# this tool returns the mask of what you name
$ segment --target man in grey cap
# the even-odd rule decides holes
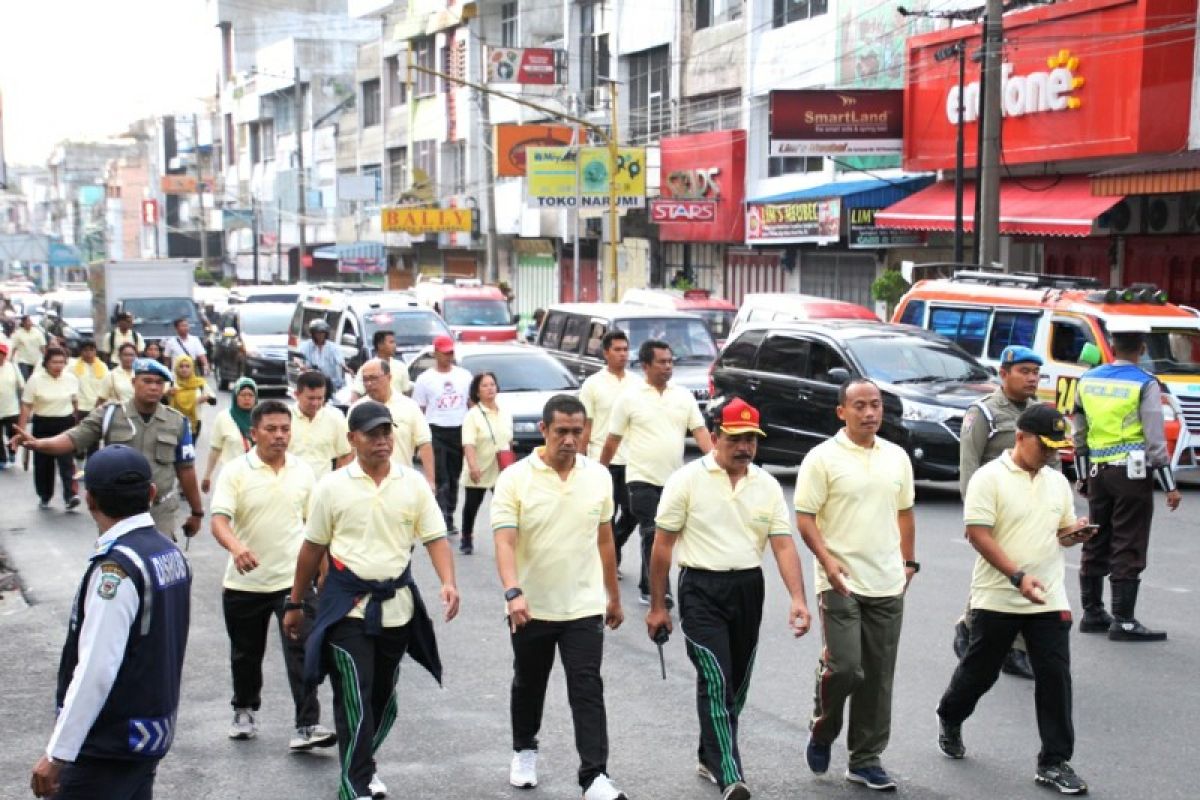
[[[72,453],[85,453],[92,448],[114,444],[124,444],[142,453],[150,463],[157,492],[150,511],[157,529],[174,538],[180,494],[187,500],[192,513],[182,526],[188,538],[198,532],[204,515],[202,502],[194,467],[195,449],[188,420],[176,411],[161,404],[164,389],[171,376],[167,368],[152,359],[139,358],[134,363],[134,397],[125,403],[111,402],[98,407],[76,426],[61,434],[38,440],[19,428],[12,440],[33,451],[53,455]]]

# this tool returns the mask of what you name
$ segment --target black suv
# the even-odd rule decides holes
[[[843,426],[835,413],[839,385],[852,378],[865,377],[879,384],[885,404],[880,436],[902,446],[910,455],[917,478],[952,481],[958,475],[959,435],[966,406],[994,390],[991,373],[962,349],[943,337],[911,326],[850,321],[830,321],[821,323],[752,323],[743,328],[717,358],[711,374],[714,405],[737,396],[759,409],[767,437],[759,444],[758,457],[762,462],[796,466],[810,449],[833,435]]]

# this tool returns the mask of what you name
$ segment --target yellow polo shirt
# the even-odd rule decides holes
[[[133,398],[134,391],[132,381],[134,377],[132,370],[126,370],[118,366],[110,370],[108,376],[100,387],[100,398],[106,401],[125,403]]]
[[[264,463],[255,449],[225,465],[219,477],[210,512],[230,518],[235,537],[254,553],[259,563],[258,567],[244,575],[237,572],[232,554],[228,560],[223,583],[224,588],[241,591],[267,593],[289,589],[292,585],[298,556],[304,537],[305,516],[315,480],[312,470],[294,454],[287,454],[284,466],[277,471]]]
[[[53,378],[45,369],[34,371],[25,385],[22,396],[22,402],[31,405],[33,415],[44,417],[64,417],[73,416],[75,405],[80,392],[79,383],[73,374],[64,369],[58,378]]]
[[[1058,471],[1046,465],[1034,476],[1012,462],[1011,451],[1006,452],[978,470],[971,479],[964,502],[964,524],[990,527],[997,543],[1022,571],[1039,579],[1045,587],[1046,604],[1037,605],[1024,598],[1003,573],[997,570],[981,556],[976,558],[971,585],[971,607],[1008,613],[1025,614],[1070,610],[1064,579],[1065,569],[1064,549],[1057,541],[1057,531],[1075,524],[1074,499],[1069,481]]]
[[[89,411],[97,405],[97,401],[101,399],[107,382],[109,371],[108,367],[97,359],[93,365],[88,365],[80,359],[73,359],[66,368],[79,381],[79,405],[81,410]]]
[[[482,474],[479,482],[470,481],[469,468],[464,457],[460,481],[464,487],[479,488],[493,488],[500,474],[497,458],[498,451],[502,449],[510,449],[513,438],[513,420],[510,414],[501,407],[496,412],[486,408],[481,404],[476,404],[465,416],[461,432],[461,441],[464,446],[469,445],[475,447],[475,457]]]
[[[657,486],[664,486],[671,473],[682,466],[686,436],[695,429],[704,427],[704,421],[696,400],[688,389],[669,383],[661,393],[644,380],[624,390],[613,404],[608,433],[621,436],[627,459],[626,482],[642,481]]]
[[[393,460],[404,467],[413,468],[415,454],[419,447],[432,441],[431,430],[423,412],[415,401],[393,389],[386,406],[392,414],[394,430]]]
[[[392,390],[397,393],[408,395],[412,392],[413,385],[409,375],[407,366],[402,360],[393,359],[389,365]],[[363,367],[360,367],[356,373],[350,389],[361,398],[366,396],[365,384],[362,379]]]
[[[10,354],[14,361],[19,364],[36,365],[42,362],[42,350],[47,344],[47,339],[40,328],[32,326],[28,331],[19,325],[14,331],[11,338],[12,353]]]
[[[599,459],[608,434],[612,409],[618,395],[637,382],[638,378],[627,371],[620,379],[606,368],[586,378],[577,397],[585,407],[587,417],[592,423],[587,456],[595,460]],[[619,466],[627,463],[626,446],[623,441],[611,463]]]
[[[711,453],[676,470],[665,485],[656,514],[656,526],[677,536],[675,551],[679,566],[714,571],[742,570],[759,567],[769,536],[791,536],[789,514],[781,486],[774,477],[759,467],[751,465],[746,475],[733,486],[726,472],[717,464],[715,456]]]
[[[16,364],[7,359],[4,364],[0,366],[0,419],[11,417],[17,417],[20,413],[20,398],[25,382]]]
[[[210,436],[210,448],[221,452],[219,464],[223,466],[248,452],[247,442],[227,409],[216,416]]]
[[[305,536],[310,542],[329,547],[329,554],[362,578],[369,580],[385,580],[399,577],[407,567],[416,544],[428,544],[446,536],[445,523],[432,491],[423,476],[412,469],[392,463],[389,475],[377,486],[356,461],[320,479],[313,493]],[[400,627],[410,622],[413,611],[412,591],[404,587],[382,604],[383,626]],[[368,598],[364,597],[347,616],[361,618]]]
[[[332,462],[351,454],[351,449],[348,439],[348,424],[345,416],[334,407],[322,406],[311,420],[302,414],[296,406],[292,406],[292,426],[289,452],[295,454],[307,463],[319,480],[333,470]]]
[[[895,596],[904,592],[905,576],[897,515],[901,511],[912,508],[915,500],[912,466],[907,454],[902,448],[877,436],[869,449],[854,444],[843,429],[833,437],[815,447],[806,455],[797,476],[794,500],[796,512],[813,514],[830,553],[845,565],[850,574],[846,582],[853,593],[869,597]],[[814,567],[818,594],[831,588],[828,577],[817,562]]]
[[[613,517],[612,480],[606,467],[577,453],[574,467],[565,481],[540,457],[544,449],[540,448],[500,474],[495,487],[490,511],[493,530],[517,528],[516,560],[518,584],[522,588],[532,618],[550,621],[572,620],[603,614],[608,604],[598,546],[598,528]]]

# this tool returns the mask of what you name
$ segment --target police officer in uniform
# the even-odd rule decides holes
[[[158,761],[165,756],[174,738],[182,668],[189,626],[191,571],[180,550],[156,528],[148,511],[156,493],[150,464],[144,456],[128,446],[112,445],[97,452],[86,463],[87,508],[99,526],[100,536],[78,589],[59,669],[57,695],[58,716],[52,736],[30,779],[35,797],[53,797],[57,800],[150,800]]]
[[[999,370],[1001,385],[991,394],[972,404],[965,413],[961,434],[959,469],[960,492],[965,499],[970,480],[980,467],[992,461],[1014,445],[1018,418],[1036,396],[1043,359],[1030,348],[1016,345],[1005,348],[1001,353]],[[1027,656],[1023,637],[1018,635],[1001,668],[1005,673],[1032,680],[1034,676]],[[970,611],[969,607],[955,627],[954,651],[961,658],[966,649],[970,630]]]
[[[140,358],[134,362],[134,397],[126,403],[107,403],[93,410],[80,424],[57,436],[37,440],[20,429],[14,440],[33,451],[54,455],[86,452],[95,447],[113,444],[124,444],[138,450],[150,463],[157,492],[150,512],[157,528],[167,536],[174,537],[180,494],[187,500],[192,513],[182,526],[186,536],[193,536],[199,530],[203,517],[203,506],[194,467],[195,449],[188,419],[160,402],[171,373],[162,365],[150,359]]]
[[[1114,320],[1109,323],[1114,361],[1089,370],[1078,381],[1074,422],[1074,442],[1081,492],[1088,496],[1091,520],[1099,526],[1099,533],[1084,545],[1080,567],[1081,600],[1084,610],[1080,632],[1105,632],[1112,641],[1146,642],[1166,640],[1166,632],[1147,629],[1134,616],[1141,574],[1145,568],[1153,510],[1153,477],[1164,489],[1169,510],[1177,509],[1182,498],[1174,480],[1164,435],[1159,380],[1136,364],[1146,351],[1147,326],[1134,320]],[[1112,616],[1108,614],[1103,605],[1103,580],[1108,575],[1112,589]]]

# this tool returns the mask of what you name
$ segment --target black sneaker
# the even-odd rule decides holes
[[[1015,649],[1010,649],[1004,660],[1002,667],[1002,672],[1009,675],[1030,680],[1034,680],[1035,676],[1027,655],[1025,652]]]
[[[880,791],[895,791],[898,785],[881,766],[866,766],[868,767],[849,768],[845,775],[847,781],[865,786],[870,789]]]
[[[1035,775],[1035,782],[1039,785],[1052,787],[1065,794],[1086,794],[1089,786],[1074,771],[1070,764],[1064,761],[1057,764],[1039,767]]]
[[[464,540],[460,543],[459,552],[464,555],[469,555],[473,554],[473,543],[470,541]]]
[[[805,751],[806,763],[814,774],[820,775],[826,773],[829,767],[831,756],[831,744],[824,744],[817,742],[811,733],[810,734]]]
[[[79,507],[81,503],[80,498],[76,495],[71,497],[67,500],[65,505],[68,510],[73,510]]]
[[[961,724],[950,724],[938,715],[939,732],[938,737],[938,747],[941,753],[951,759],[962,759],[965,755],[965,747],[962,740]]]
[[[749,800],[751,793],[746,784],[741,781],[736,781],[725,788],[722,795],[722,800]]]

